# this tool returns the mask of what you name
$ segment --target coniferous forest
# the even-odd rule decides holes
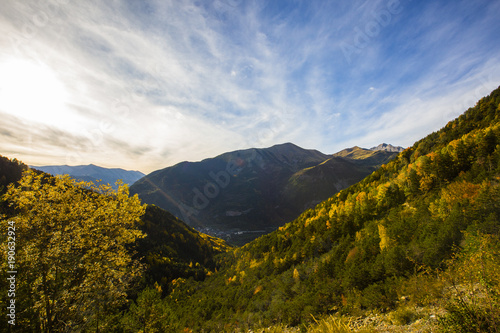
[[[232,247],[223,241],[196,231],[169,213],[155,206],[142,204],[137,196],[130,196],[127,186],[118,184],[117,191],[109,186],[75,181],[68,177],[55,177],[29,169],[19,161],[3,157],[0,161],[1,252],[0,307],[5,310],[15,305],[15,325],[2,326],[1,332],[406,332],[500,332],[500,87],[440,130],[420,140],[358,183],[329,198],[278,229],[241,247]],[[15,298],[10,295],[9,290],[15,290]]]

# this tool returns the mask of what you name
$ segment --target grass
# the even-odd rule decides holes
[[[355,332],[351,327],[352,319],[348,319],[343,317],[330,316],[319,320],[313,317],[315,323],[311,324],[307,329],[307,333],[342,333]],[[376,331],[372,329],[363,328],[356,330],[356,332],[363,333],[370,333]]]
[[[414,322],[418,319],[422,318],[422,315],[421,315],[414,309],[410,307],[401,307],[389,313],[388,318],[390,322],[394,325],[408,325]]]

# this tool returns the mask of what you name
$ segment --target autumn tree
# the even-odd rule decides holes
[[[137,196],[130,197],[127,186],[120,184],[116,192],[108,185],[97,186],[86,182],[76,182],[67,176],[54,178],[43,174],[37,175],[31,171],[27,171],[19,182],[19,186],[10,185],[4,199],[15,209],[16,215],[2,221],[2,228],[8,223],[15,225],[17,238],[17,258],[19,287],[25,291],[20,296],[32,318],[29,324],[34,331],[49,332],[90,330],[94,331],[107,330],[109,312],[125,303],[128,286],[140,273],[139,264],[132,260],[130,251],[127,246],[143,235],[135,226],[145,211]]]

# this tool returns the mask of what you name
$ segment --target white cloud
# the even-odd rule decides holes
[[[0,16],[0,26],[6,33],[0,36],[0,63],[13,59],[35,60],[50,69],[67,91],[64,123],[51,122],[40,116],[39,123],[23,121],[24,130],[32,138],[29,144],[18,136],[12,136],[12,129],[3,123],[0,128],[6,139],[0,146],[0,154],[14,154],[32,164],[64,164],[70,161],[136,169],[147,172],[185,160],[198,160],[231,150],[256,146],[263,147],[287,141],[332,153],[349,145],[375,145],[383,141],[405,146],[445,123],[448,116],[453,116],[465,109],[454,106],[451,112],[446,107],[467,96],[476,96],[475,90],[485,94],[500,78],[496,56],[499,43],[486,43],[485,34],[491,39],[499,24],[492,13],[499,6],[491,3],[490,14],[475,19],[476,24],[462,24],[459,13],[478,12],[477,6],[462,2],[452,6],[454,16],[435,12],[446,5],[415,7],[412,3],[401,1],[401,11],[380,28],[348,64],[339,46],[343,42],[353,43],[357,31],[388,6],[388,1],[343,3],[315,1],[297,3],[289,9],[273,9],[274,3],[257,1],[217,0],[210,2],[176,1],[50,2],[7,0]],[[54,139],[54,133],[68,139],[65,143]],[[488,84],[480,80],[486,73]]]

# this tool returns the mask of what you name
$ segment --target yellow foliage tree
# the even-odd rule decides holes
[[[474,203],[476,198],[479,193],[481,186],[464,181],[458,181],[452,183],[445,188],[441,189],[441,195],[438,200],[430,205],[430,209],[434,216],[441,218],[446,218],[455,204],[462,203],[462,204],[469,203]]]
[[[379,245],[380,247],[381,252],[382,251],[390,245],[391,241],[387,233],[387,231],[384,225],[380,224],[378,224],[378,229],[380,241]]]
[[[296,267],[293,272],[293,278],[295,282],[300,282],[300,274],[298,270],[297,269]]]
[[[118,307],[126,301],[126,292],[130,282],[140,274],[139,264],[132,260],[131,255],[126,246],[144,235],[135,227],[145,210],[137,196],[129,197],[128,187],[120,184],[116,192],[108,185],[96,186],[88,182],[76,182],[67,176],[54,178],[43,174],[38,175],[29,170],[23,177],[16,188],[11,185],[4,197],[16,211],[16,215],[1,222],[15,224],[18,250],[17,259],[20,275],[18,280],[24,290],[29,290],[34,317],[33,330],[44,332],[67,331],[79,331],[91,328],[98,331],[106,328],[104,320],[107,310]]]

